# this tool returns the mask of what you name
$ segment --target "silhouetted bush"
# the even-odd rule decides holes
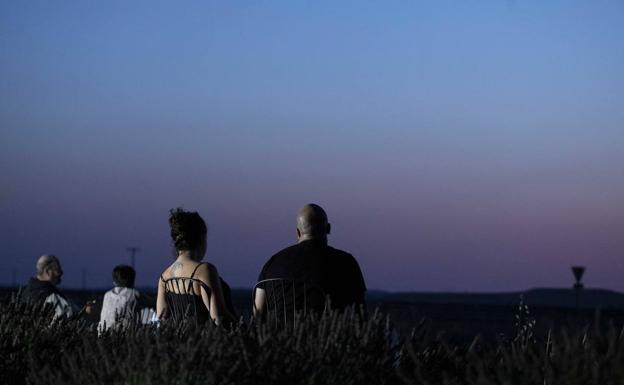
[[[265,323],[242,324],[231,330],[216,326],[187,323],[179,325],[163,324],[159,327],[135,325],[122,330],[110,330],[98,335],[95,326],[83,320],[65,318],[53,321],[51,309],[11,302],[0,303],[0,384],[252,384],[537,384],[541,385],[624,384],[624,335],[615,328],[602,332],[592,329],[570,334],[563,331],[550,335],[546,341],[509,337],[490,344],[477,337],[470,344],[458,346],[447,343],[442,335],[431,333],[426,322],[415,328],[412,334],[401,338],[390,328],[387,318],[378,311],[364,318],[356,311],[301,318],[293,324],[278,327]]]

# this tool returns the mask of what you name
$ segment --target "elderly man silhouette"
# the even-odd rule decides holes
[[[279,279],[300,282],[306,282],[323,290],[330,300],[332,308],[341,310],[351,305],[363,305],[366,287],[359,265],[352,255],[344,251],[329,246],[327,237],[331,230],[331,226],[326,213],[318,204],[308,204],[299,210],[297,218],[297,235],[298,243],[282,250],[272,256],[264,266],[258,278],[259,284],[256,288],[254,303],[255,314],[261,314],[266,310],[267,302],[266,286],[260,281],[272,279]]]

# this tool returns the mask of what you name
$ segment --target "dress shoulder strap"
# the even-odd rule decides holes
[[[194,275],[199,267],[205,263],[199,263],[194,269],[190,277],[191,279],[194,278]]]

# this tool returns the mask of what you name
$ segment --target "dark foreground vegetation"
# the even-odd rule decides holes
[[[466,344],[450,344],[438,333],[433,333],[426,322],[419,324],[410,334],[398,335],[393,329],[389,319],[378,311],[364,318],[356,311],[303,318],[293,324],[277,327],[264,323],[245,322],[231,330],[210,325],[198,326],[193,324],[150,326],[137,325],[124,330],[107,332],[98,336],[95,325],[81,319],[61,319],[53,321],[50,310],[9,301],[0,302],[0,384],[318,384],[599,384],[624,384],[624,332],[612,326],[601,329],[588,328],[572,333],[561,330],[551,332],[544,340],[535,340],[532,333],[533,321],[524,311],[519,313],[516,334],[491,342],[477,338]]]

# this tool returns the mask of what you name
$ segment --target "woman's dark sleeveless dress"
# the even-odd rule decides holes
[[[200,262],[194,269],[190,277],[175,277],[167,279],[161,278],[165,286],[165,298],[170,313],[170,317],[173,321],[178,322],[187,319],[194,320],[200,323],[210,320],[210,312],[204,303],[201,295],[201,291],[205,291],[210,297],[211,292],[210,288],[202,281],[194,278],[194,275],[201,264]],[[199,284],[199,291],[195,289],[195,284]]]
[[[199,323],[205,322],[211,319],[209,310],[204,303],[201,295],[201,291],[205,291],[210,298],[211,290],[203,281],[194,278],[194,275],[201,264],[200,262],[194,269],[190,277],[177,277],[166,279],[161,275],[161,279],[165,286],[165,297],[170,313],[170,318],[177,322],[187,319],[195,320]],[[236,313],[232,303],[230,286],[219,276],[226,307],[231,314],[236,318]],[[194,283],[199,285],[199,291],[196,290]]]

